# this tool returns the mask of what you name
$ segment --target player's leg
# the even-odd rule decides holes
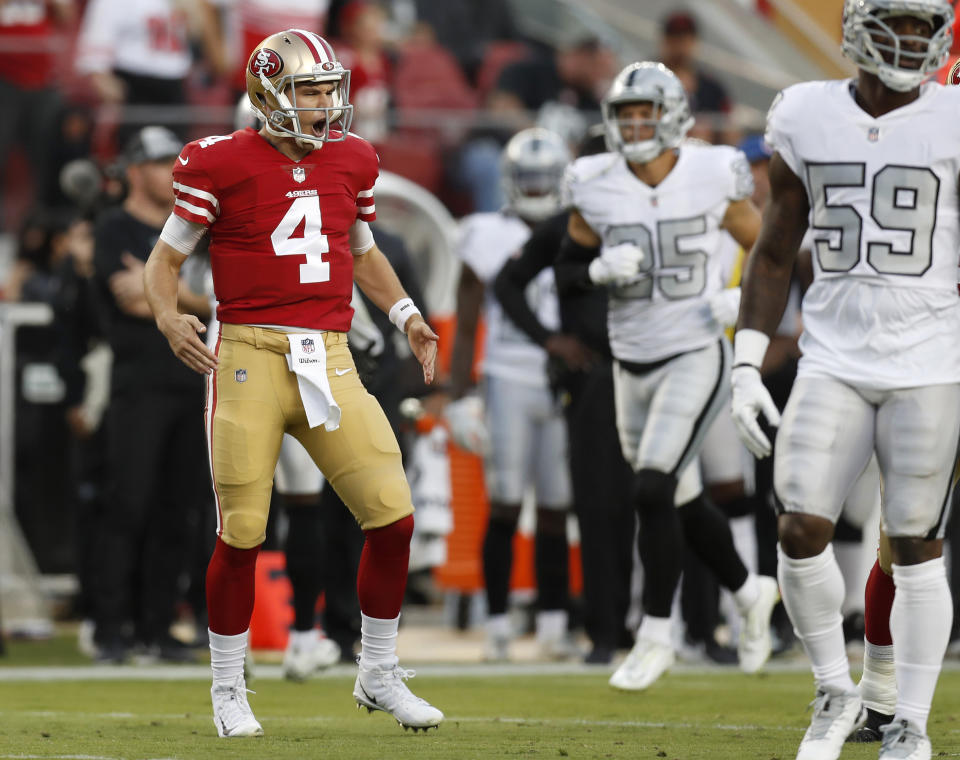
[[[509,587],[513,558],[513,539],[519,518],[523,493],[533,458],[532,420],[529,399],[531,390],[502,379],[487,376],[483,384],[485,417],[490,436],[490,448],[483,465],[489,502],[488,522],[482,549],[483,570],[487,607],[485,659],[489,661],[501,661],[509,658],[509,644],[513,636],[509,615]]]
[[[296,381],[289,372],[283,354],[254,345],[254,328],[223,324],[217,352],[221,364],[208,379],[206,426],[215,494],[218,510],[217,541],[207,570],[206,583],[213,686],[214,721],[221,737],[258,735],[263,733],[247,702],[243,669],[250,619],[253,611],[256,558],[265,535],[274,472],[284,427],[283,406],[298,399]]]
[[[283,661],[282,670],[284,677],[296,681],[303,681],[318,671],[337,662],[340,657],[339,645],[322,635],[316,625],[315,614],[317,602],[323,583],[324,556],[318,549],[322,542],[321,528],[322,518],[319,503],[323,480],[319,470],[302,445],[288,434],[283,439],[275,475],[275,487],[285,506],[288,526],[284,546],[286,572],[292,587],[294,619]]]
[[[863,671],[858,687],[867,710],[866,724],[851,735],[850,740],[857,743],[881,741],[880,726],[892,722],[897,700],[897,694],[893,644],[890,628],[890,614],[894,598],[895,588],[892,573],[889,539],[881,529],[878,557],[870,571],[865,587],[864,602],[864,621],[865,625]]]
[[[400,667],[395,653],[400,611],[406,586],[413,521],[413,507],[397,440],[379,403],[365,390],[358,378],[343,333],[326,333],[327,369],[332,392],[342,411],[339,429],[307,428],[302,411],[288,431],[300,440],[332,486],[357,519],[366,536],[356,580],[361,613],[361,642],[360,667],[353,693],[358,705],[390,713],[405,727],[418,729],[438,726],[444,714],[410,692],[404,681],[413,674]],[[355,371],[336,374],[347,367]]]
[[[538,421],[533,442],[534,474],[537,509],[535,547],[535,564],[538,592],[537,639],[542,655],[550,659],[566,659],[578,657],[579,653],[568,633],[569,599],[569,544],[567,534],[567,522],[572,500],[566,428],[559,407],[548,390],[543,388],[539,406]]]
[[[834,525],[849,490],[866,465],[872,453],[874,434],[874,408],[858,391],[833,379],[800,377],[794,386],[777,435],[774,470],[775,492],[781,506],[779,520],[779,580],[783,600],[798,635],[812,663],[817,692],[811,724],[801,744],[797,760],[838,757],[845,738],[865,717],[862,701],[851,679],[842,627],[841,609],[845,585],[830,544]]]
[[[896,588],[890,615],[898,695],[893,723],[885,731],[880,757],[893,756],[894,743],[916,746],[916,757],[931,756],[926,724],[952,624],[952,602],[942,550],[960,429],[960,385],[952,384],[900,390],[885,394],[877,416],[877,456],[884,485],[883,522],[891,547],[893,577]]]

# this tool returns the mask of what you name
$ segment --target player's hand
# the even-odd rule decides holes
[[[483,401],[477,396],[473,394],[469,394],[459,399],[449,402],[444,409],[444,416],[453,442],[459,447],[478,456],[484,456],[489,452],[491,443],[489,431],[486,424]]]
[[[618,245],[603,248],[600,255],[592,260],[589,265],[588,272],[590,279],[594,284],[622,286],[634,282],[639,274],[639,268],[645,257],[643,250],[632,243],[623,243]]]
[[[772,427],[780,424],[781,416],[770,394],[763,383],[758,368],[748,365],[742,365],[734,368],[731,375],[732,395],[732,416],[741,440],[754,456],[761,459],[770,455],[772,451],[771,442],[761,429],[758,419],[760,412]]]
[[[741,289],[738,287],[725,289],[711,296],[709,300],[709,306],[713,319],[725,328],[734,326],[738,317],[741,295]]]
[[[549,354],[562,359],[569,369],[575,371],[587,370],[596,362],[596,354],[579,339],[575,336],[557,333],[549,336],[543,346]]]
[[[425,384],[429,385],[433,382],[435,375],[435,370],[438,342],[438,337],[426,322],[419,315],[415,314],[409,318],[406,331],[409,344],[413,353],[422,366]]]
[[[158,317],[157,322],[158,327],[166,338],[174,354],[188,367],[201,374],[211,374],[217,367],[219,362],[217,356],[210,350],[199,336],[206,332],[206,327],[196,316],[189,314],[174,313],[170,315]]]

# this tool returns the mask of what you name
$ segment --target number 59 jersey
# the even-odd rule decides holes
[[[815,279],[803,298],[800,376],[831,376],[860,387],[883,390],[960,381],[960,299],[957,292],[957,272],[960,237],[958,185],[960,174],[960,89],[930,83],[923,86],[916,101],[874,119],[856,104],[851,80],[801,83],[784,90],[774,101],[768,114],[766,140],[805,185],[810,207],[809,232]]]
[[[722,254],[727,234],[720,226],[730,203],[750,197],[753,191],[752,175],[744,155],[735,148],[684,142],[675,166],[655,188],[637,179],[620,153],[606,153],[577,159],[567,169],[564,187],[569,205],[576,209],[607,247],[629,242],[643,249],[645,256],[637,283],[610,289],[608,327],[612,353],[618,360],[647,363],[694,350],[718,341],[723,329],[712,317],[708,299],[724,287]]]
[[[175,214],[187,220],[208,227],[213,284],[218,305],[217,318],[224,323],[272,325],[347,332],[352,319],[353,261],[348,232],[357,220],[375,220],[373,187],[379,172],[377,156],[371,144],[351,134],[342,142],[330,142],[296,162],[283,155],[251,128],[228,135],[210,137],[187,144],[174,164]]]

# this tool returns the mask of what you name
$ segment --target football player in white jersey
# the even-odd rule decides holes
[[[540,127],[519,132],[505,146],[502,159],[507,208],[500,212],[471,214],[462,221],[457,251],[464,264],[458,289],[457,335],[453,351],[452,374],[453,398],[460,398],[467,389],[474,351],[474,337],[481,306],[486,328],[482,367],[482,390],[490,441],[485,456],[485,474],[490,510],[483,548],[483,564],[488,613],[485,659],[506,660],[512,633],[508,610],[513,541],[526,488],[534,487],[536,508],[535,565],[538,589],[537,638],[545,655],[560,658],[576,655],[567,638],[568,594],[568,546],[566,528],[571,499],[566,430],[562,412],[549,387],[546,369],[548,352],[535,343],[506,316],[492,290],[493,281],[508,258],[518,254],[531,232],[531,225],[560,211],[560,181],[571,156],[562,138]],[[553,271],[547,268],[527,287],[526,296],[531,309],[548,329],[559,328],[559,311]]]
[[[779,596],[775,579],[750,574],[736,552],[726,517],[703,497],[697,457],[708,427],[727,401],[730,347],[710,303],[724,299],[720,257],[724,229],[748,250],[759,232],[760,215],[751,201],[752,177],[744,155],[733,148],[682,142],[693,121],[682,86],[676,76],[660,63],[642,62],[628,65],[615,79],[601,106],[611,152],[580,158],[569,167],[565,181],[572,213],[555,270],[560,292],[597,287],[609,288],[608,328],[615,364],[614,379],[617,425],[625,458],[634,470],[635,503],[640,522],[639,552],[645,570],[644,613],[634,648],[609,682],[618,689],[645,689],[675,662],[670,629],[670,609],[682,567],[683,538],[732,593],[745,620],[738,648],[741,668],[749,672],[759,669],[770,655],[769,617]]]
[[[803,83],[786,89],[775,99],[768,116],[766,139],[775,151],[770,164],[771,193],[761,234],[746,267],[733,373],[733,413],[745,443],[760,457],[771,453],[770,440],[759,425],[758,414],[779,427],[774,465],[775,490],[780,503],[778,572],[785,605],[812,662],[817,692],[811,724],[799,748],[798,760],[838,758],[844,738],[865,720],[862,698],[851,681],[841,628],[842,578],[829,543],[846,493],[875,451],[883,481],[882,526],[890,541],[896,590],[890,617],[898,695],[893,722],[884,727],[879,758],[924,760],[932,755],[926,724],[951,626],[952,603],[941,551],[960,428],[960,308],[956,287],[960,229],[958,185],[960,174],[960,90],[923,81],[943,64],[949,53],[954,12],[947,0],[846,0],[843,16],[843,50],[859,68],[854,80]],[[799,242],[808,226],[813,230],[815,279],[803,298],[802,359],[781,422],[757,371],[786,299],[789,277]]]

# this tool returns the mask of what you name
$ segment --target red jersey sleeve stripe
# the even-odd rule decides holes
[[[216,220],[216,216],[205,208],[199,207],[187,202],[181,198],[175,201],[174,211],[177,215],[189,221],[207,226]]]
[[[215,211],[219,209],[219,203],[217,197],[206,191],[177,182],[173,182],[173,187],[177,196],[188,195],[193,197],[193,202],[203,203]]]

